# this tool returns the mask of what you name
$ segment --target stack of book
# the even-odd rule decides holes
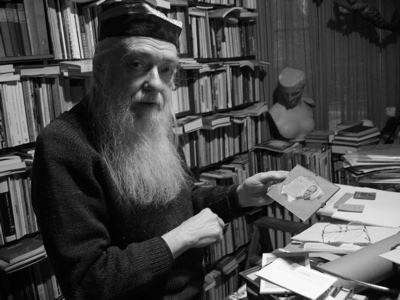
[[[47,257],[47,255],[41,240],[36,238],[23,238],[0,248],[0,270],[6,272],[10,272],[18,270],[24,267],[33,263],[41,260]]]
[[[229,126],[231,125],[231,120],[230,116],[221,114],[212,114],[214,115],[210,115],[203,117],[203,124],[202,129],[209,130],[213,130],[220,127]]]
[[[332,141],[332,153],[338,153],[345,154],[345,153],[358,151],[363,146],[376,144],[379,142],[380,130],[376,127],[367,126],[361,124],[350,127],[337,131]]]
[[[323,147],[327,146],[331,144],[334,137],[334,131],[328,130],[317,130],[310,133],[305,136],[305,140],[306,146],[310,147],[311,146],[319,147]]]
[[[202,116],[196,115],[188,115],[183,117],[176,120],[176,124],[173,128],[174,133],[179,135],[182,134],[191,132],[199,129],[202,128],[203,124],[203,120]]]

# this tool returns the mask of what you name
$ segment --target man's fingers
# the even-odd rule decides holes
[[[269,183],[274,184],[278,183],[284,180],[289,172],[287,171],[272,171],[274,172],[269,172],[259,173],[260,177],[259,179],[261,183],[265,184]]]

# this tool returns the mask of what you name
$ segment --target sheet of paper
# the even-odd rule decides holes
[[[381,257],[391,261],[395,263],[400,265],[400,246],[392,250],[379,255]]]
[[[302,253],[288,253],[263,253],[262,258],[262,266],[265,266],[271,263],[279,257],[284,257],[290,260],[306,267],[310,268],[310,263],[309,259],[308,254]],[[291,291],[287,289],[277,285],[267,280],[261,279],[260,286],[260,294],[279,294],[290,293]]]
[[[286,288],[296,293],[311,299],[316,299],[332,286],[332,284],[336,282],[337,278],[300,265],[284,259],[282,258],[277,258],[277,259],[256,273],[256,275],[264,279]]]
[[[332,253],[345,254],[353,252],[358,250],[361,249],[361,246],[350,244],[331,245],[322,243],[308,242],[304,244],[304,251],[317,252],[327,252]]]

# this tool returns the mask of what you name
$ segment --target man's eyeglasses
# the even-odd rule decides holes
[[[347,224],[329,224],[324,227],[322,231],[322,239],[323,243],[347,243],[362,244],[366,244],[371,243],[371,239],[367,229],[365,225],[354,223],[356,222],[351,222]]]

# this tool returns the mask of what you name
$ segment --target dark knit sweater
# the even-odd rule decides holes
[[[32,175],[32,200],[42,234],[45,247],[64,295],[70,299],[202,299],[204,295],[203,288],[204,272],[202,264],[203,249],[190,249],[175,260],[167,245],[161,237],[165,233],[176,227],[205,207],[209,207],[227,222],[242,213],[236,203],[236,187],[193,188],[189,191],[181,193],[177,199],[165,207],[141,206],[128,207],[124,205],[104,163],[96,148],[87,110],[82,101],[69,112],[64,114],[44,129],[37,140]]]

